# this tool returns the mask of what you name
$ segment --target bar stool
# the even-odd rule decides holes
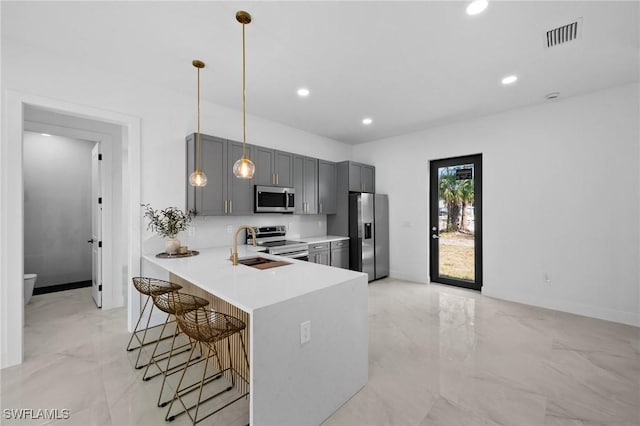
[[[146,369],[143,375],[143,380],[146,381],[163,373],[164,376],[158,400],[158,407],[164,407],[169,401],[161,402],[167,377],[172,374],[180,371],[179,368],[186,366],[186,362],[177,365],[171,366],[171,361],[172,357],[181,353],[191,351],[191,339],[185,344],[176,347],[176,338],[180,330],[177,326],[174,332],[169,351],[158,354],[158,349],[160,344],[160,340],[157,341]],[[165,328],[171,317],[205,307],[209,305],[209,301],[204,298],[176,291],[158,294],[153,292],[151,295],[155,307],[168,314],[160,335],[164,333]],[[154,365],[158,368],[159,372],[153,375],[148,376],[150,365]],[[166,365],[160,365],[159,361],[166,361]],[[193,359],[199,359],[203,353],[201,348],[200,353],[202,354]]]
[[[181,414],[187,413],[193,425],[207,418],[239,400],[249,395],[248,382],[234,367],[230,339],[233,335],[238,334],[242,347],[242,351],[248,372],[249,364],[242,332],[246,327],[245,323],[239,319],[229,315],[206,309],[201,308],[191,311],[176,315],[176,320],[181,331],[198,343],[203,344],[208,348],[207,355],[196,362],[191,364],[196,345],[193,345],[188,362],[183,370],[174,395],[169,406],[165,420],[172,421]],[[198,411],[201,404],[213,399],[233,389],[235,387],[240,391],[240,395],[204,416],[198,419]],[[202,399],[203,386],[223,377],[230,378],[231,385],[209,397]],[[205,362],[201,381],[188,386],[182,387],[182,383],[189,368],[201,363]],[[215,344],[227,340],[229,366],[223,369]],[[183,397],[195,390],[199,391],[196,404],[187,407]],[[207,367],[211,358],[215,358],[219,370],[207,378]],[[174,414],[170,413],[175,400],[179,400],[184,410]],[[195,408],[195,412],[192,417],[190,411]]]
[[[148,364],[139,365],[140,358],[143,347],[157,342],[157,340],[170,338],[171,336],[162,337],[162,334],[156,339],[147,342],[146,338],[148,330],[160,327],[161,325],[150,327],[149,326],[154,306],[152,303],[148,316],[145,328],[141,329],[138,328],[153,294],[163,294],[176,291],[182,288],[180,285],[166,281],[154,278],[142,277],[134,277],[132,280],[135,288],[142,294],[147,296],[139,317],[126,349],[129,351],[138,350],[138,355],[135,364],[135,369],[141,369]],[[134,337],[138,342],[139,346],[131,347]],[[142,340],[137,334],[143,333]]]

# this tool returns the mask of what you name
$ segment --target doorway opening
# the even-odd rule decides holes
[[[92,261],[93,250],[87,243],[93,232],[92,208],[94,180],[99,192],[100,168],[93,165],[93,152],[100,147],[100,142],[58,135],[53,126],[48,126],[51,133],[38,133],[26,129],[39,126],[28,121],[23,135],[24,229],[24,274],[35,274],[35,288],[25,288],[25,305],[32,295],[37,295],[92,286],[92,282],[100,271],[100,262]],[[101,308],[101,296],[99,292],[94,295],[95,304]],[[101,229],[101,222],[96,226]]]
[[[430,244],[430,281],[477,290],[482,288],[482,154],[472,155],[430,161],[430,206],[429,210]]]
[[[111,244],[102,243],[104,256],[102,304],[104,310],[127,305],[127,328],[132,329],[135,311],[139,309],[139,304],[127,283],[140,273],[140,231],[139,218],[140,190],[140,118],[96,108],[9,90],[5,93],[5,108],[3,112],[3,137],[0,143],[0,215],[2,219],[0,230],[0,271],[3,284],[0,289],[0,369],[21,363],[24,349],[24,272],[23,133],[27,126],[29,110],[57,114],[69,120],[86,120],[116,127],[122,145],[111,152],[111,160],[120,162],[119,173],[113,175],[113,187],[123,191],[119,197],[121,204],[114,215],[109,218],[103,218],[104,230],[103,236],[112,235]],[[59,128],[78,129],[69,121],[54,123]],[[96,140],[91,137],[75,136],[80,139]],[[106,260],[108,256],[112,257],[111,263]],[[112,194],[102,194],[113,199]],[[45,130],[34,130],[40,132],[51,133]]]

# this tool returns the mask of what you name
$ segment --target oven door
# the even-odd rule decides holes
[[[256,213],[267,213],[271,212],[284,213],[293,213],[295,208],[295,189],[291,188],[265,186],[255,185],[255,207],[254,209]]]

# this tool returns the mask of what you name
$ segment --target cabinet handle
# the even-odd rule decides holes
[[[228,200],[224,200],[224,211],[226,215],[228,212]]]
[[[229,212],[231,215],[232,211],[232,200],[229,200]]]
[[[322,203],[319,203],[319,213],[322,213]]]
[[[279,185],[279,174],[276,174],[276,185]]]
[[[317,246],[314,246],[314,249],[321,249],[324,247],[321,245]]]

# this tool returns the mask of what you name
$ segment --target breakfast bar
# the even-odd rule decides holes
[[[190,289],[235,309],[236,315],[248,320],[249,349],[250,425],[319,425],[368,382],[367,274],[252,251],[246,245],[239,248],[239,264],[234,266],[229,259],[229,248],[201,249],[198,256],[169,259],[161,259],[151,255],[144,256],[142,270],[145,275],[175,281],[181,284],[187,293]]]

